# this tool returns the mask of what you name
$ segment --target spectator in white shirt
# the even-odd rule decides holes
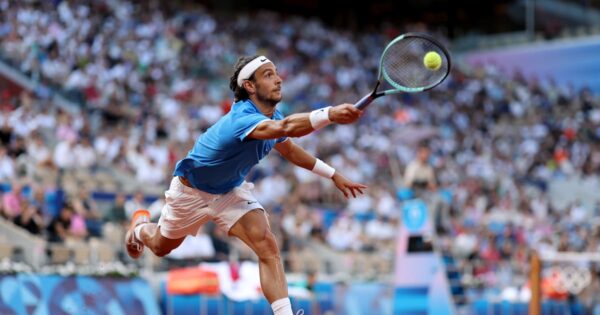
[[[140,159],[136,169],[136,179],[141,183],[146,183],[150,184],[155,185],[159,184],[163,182],[165,178],[165,173],[164,168],[160,167],[155,161],[152,157],[145,157]]]
[[[330,228],[327,235],[327,243],[333,248],[337,250],[343,251],[352,249],[357,250],[361,248],[362,244],[360,240],[361,232],[360,224],[356,221],[355,221],[346,214],[343,214],[339,217],[338,217]]]
[[[132,218],[133,214],[136,210],[142,209],[146,209],[147,205],[144,200],[144,196],[143,192],[139,191],[136,191],[131,199],[127,200],[125,203],[125,211],[128,218]]]
[[[45,143],[41,136],[37,133],[33,133],[31,137],[31,141],[28,141],[27,148],[27,152],[28,156],[32,159],[35,166],[48,166],[52,164],[52,158],[51,151]]]
[[[416,159],[409,163],[404,174],[404,186],[414,189],[427,189],[432,190],[436,189],[436,181],[433,168],[428,162],[430,154],[430,149],[425,145],[420,145],[418,149]]]
[[[63,169],[72,169],[76,167],[77,160],[74,151],[75,143],[76,139],[67,139],[59,142],[55,148],[54,155],[54,163],[58,168]]]
[[[96,163],[96,153],[94,149],[91,145],[89,138],[85,137],[82,137],[79,142],[75,146],[73,152],[75,156],[76,160],[76,164],[78,168],[89,168],[93,167]]]

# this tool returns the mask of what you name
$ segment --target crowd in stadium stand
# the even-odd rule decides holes
[[[102,235],[104,219],[122,229],[134,208],[150,206],[143,194],[159,195],[171,174],[175,162],[187,152],[195,138],[229,109],[233,96],[226,86],[237,56],[263,53],[273,59],[283,79],[283,100],[277,107],[285,114],[356,100],[370,90],[381,48],[390,37],[404,30],[386,26],[383,33],[354,33],[328,28],[316,21],[265,13],[220,17],[198,9],[164,13],[155,2],[146,5],[115,1],[61,1],[55,8],[53,2],[0,2],[1,55],[28,76],[64,91],[67,96],[81,105],[79,112],[70,112],[30,93],[3,96],[0,114],[0,180],[13,184],[13,190],[3,195],[2,215],[36,234],[46,229],[49,240]],[[551,181],[576,177],[591,185],[598,185],[600,169],[600,102],[586,90],[504,75],[490,65],[467,71],[456,68],[446,83],[430,92],[379,99],[358,124],[331,126],[313,135],[293,140],[343,172],[352,180],[369,185],[368,194],[346,201],[330,183],[291,165],[272,153],[249,176],[256,184],[256,196],[271,213],[270,217],[291,271],[368,273],[370,277],[392,273],[395,233],[399,226],[401,202],[395,193],[404,186],[428,201],[436,224],[438,249],[452,254],[457,260],[471,298],[500,292],[483,288],[517,287],[526,284],[531,249],[562,251],[600,251],[600,203],[575,202],[557,207],[548,193]],[[222,260],[230,250],[223,232],[209,225],[200,235],[211,238],[205,255]],[[68,194],[66,206],[52,212],[45,208],[44,191],[58,186]],[[90,196],[91,190],[118,192],[115,205],[107,211],[100,211]],[[21,183],[32,187],[27,199],[20,194]],[[161,198],[153,206],[155,218],[160,213]],[[311,253],[317,253],[323,260],[315,262]],[[441,197],[440,191],[450,192],[450,198]],[[592,294],[586,302],[599,303]],[[138,196],[126,201],[125,193]],[[407,28],[419,31],[419,24]]]

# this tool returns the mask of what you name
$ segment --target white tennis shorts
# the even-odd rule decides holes
[[[210,220],[215,221],[219,226],[227,231],[245,214],[254,209],[264,209],[252,194],[253,184],[244,181],[241,185],[229,192],[224,194],[212,194],[183,185],[177,175],[172,180],[169,188],[165,193],[166,199],[158,224],[162,236],[172,239],[178,239],[190,235],[196,235],[200,227]]]

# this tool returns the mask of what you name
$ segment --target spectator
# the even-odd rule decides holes
[[[77,157],[74,153],[76,139],[72,138],[70,139],[64,140],[58,143],[55,148],[54,153],[53,161],[56,166],[62,170],[71,170],[77,167]]]
[[[94,149],[91,145],[90,141],[88,137],[81,137],[78,142],[73,148],[72,154],[76,157],[75,158],[76,167],[84,169],[89,169],[93,168],[96,164],[96,154]]]
[[[12,190],[4,194],[3,199],[3,206],[6,217],[12,220],[21,214],[23,210],[23,206],[25,199],[22,194],[22,184],[15,180],[12,184]]]
[[[67,239],[73,236],[71,232],[71,225],[74,213],[72,206],[66,203],[62,208],[58,216],[51,221],[47,228],[48,234],[48,241],[53,242],[58,242],[63,243],[67,241]]]
[[[85,229],[89,234],[91,236],[98,237],[102,237],[102,215],[99,211],[96,204],[87,188],[80,188],[76,197],[71,201],[76,214],[74,220],[76,227],[80,216],[84,221]],[[82,230],[79,227],[78,230]]]
[[[6,182],[11,180],[15,178],[15,163],[12,157],[9,156],[5,147],[0,146],[0,181]]]
[[[44,220],[43,221],[47,223],[52,215],[49,210],[48,205],[46,201],[46,194],[45,187],[39,184],[31,184],[31,191],[30,195],[28,199],[30,205],[38,209]]]
[[[160,186],[170,175],[164,161],[175,161],[193,145],[188,142],[229,109],[230,100],[223,96],[225,87],[213,80],[238,50],[256,51],[256,42],[261,42],[261,49],[276,55],[287,96],[279,109],[286,113],[359,98],[364,89],[359,78],[373,77],[372,71],[358,60],[376,60],[387,39],[378,32],[355,34],[333,30],[318,22],[300,18],[284,19],[276,15],[257,15],[261,23],[239,32],[250,16],[242,14],[223,19],[217,14],[187,10],[162,11],[157,7],[117,0],[112,6],[102,2],[61,2],[56,8],[52,2],[7,2],[0,11],[0,50],[33,79],[67,89],[71,95],[84,95],[80,112],[66,114],[52,102],[23,94],[0,99],[0,181],[9,182],[18,176],[15,160],[6,152],[16,139],[33,132],[32,140],[27,142],[27,154],[36,174],[48,154],[58,167],[67,170],[77,166],[72,140],[90,135],[94,142],[95,164],[113,180],[112,191],[133,185]],[[450,192],[451,213],[441,212],[440,250],[454,250],[461,270],[481,281],[493,266],[492,261],[501,259],[524,262],[524,248],[544,248],[550,250],[598,250],[597,235],[599,204],[597,196],[600,168],[600,102],[587,91],[506,76],[490,65],[465,74],[457,67],[445,83],[430,92],[386,99],[386,103],[369,109],[360,126],[332,126],[299,141],[301,145],[332,162],[335,167],[348,170],[350,179],[371,183],[370,196],[349,206],[337,196],[327,194],[326,184],[303,170],[286,171],[290,166],[276,157],[264,160],[254,179],[257,189],[276,210],[290,199],[314,209],[324,205],[337,217],[330,229],[322,224],[330,249],[362,249],[363,236],[356,218],[338,214],[349,207],[367,218],[372,211],[390,218],[398,217],[394,183],[405,168],[404,185],[430,197],[438,187]],[[578,197],[567,189],[552,192],[552,187],[567,176],[575,182],[580,176],[590,193],[575,206],[569,207]],[[227,259],[229,251],[224,236],[211,231],[218,259]],[[377,234],[378,220],[367,223],[365,234]],[[418,147],[414,160],[412,144],[426,138],[429,142]],[[296,216],[286,213],[289,226],[306,226],[293,221]],[[503,264],[503,275],[518,277]],[[273,177],[269,169],[284,169]],[[510,237],[502,234],[511,223]],[[142,200],[131,208],[145,207]],[[480,254],[494,259],[481,261]],[[515,242],[510,249],[505,238]]]
[[[130,219],[135,211],[139,209],[146,209],[147,206],[144,199],[144,195],[142,191],[138,190],[134,194],[132,198],[126,201],[125,206],[125,211],[128,218]]]
[[[33,235],[39,235],[44,228],[44,219],[40,209],[26,200],[23,203],[23,212],[16,216],[14,220],[15,224],[23,228]]]
[[[27,149],[27,155],[32,158],[36,167],[47,167],[52,166],[52,157],[51,152],[47,145],[45,144],[43,139],[39,133],[35,132],[31,137],[31,141],[28,142]]]
[[[128,222],[128,217],[127,219],[125,208],[126,197],[124,193],[118,192],[115,197],[115,201],[113,205],[107,212],[105,218],[105,222],[110,222],[116,224],[120,226],[126,226]]]
[[[362,243],[360,242],[361,230],[360,224],[358,222],[354,221],[348,216],[346,214],[342,214],[334,223],[330,228],[327,235],[327,241],[330,246],[339,251],[352,250],[360,250]]]
[[[429,164],[430,149],[425,145],[420,145],[417,151],[417,156],[406,168],[404,175],[404,185],[412,189],[419,191],[424,189],[433,190],[437,188],[435,176],[433,168]]]
[[[164,194],[160,194],[158,198],[153,202],[152,202],[148,208],[149,213],[150,211],[151,220],[153,221],[158,220],[159,217],[165,204],[165,198],[166,198]]]
[[[113,244],[117,244],[125,238],[125,232],[129,225],[129,221],[126,215],[125,209],[126,195],[121,192],[117,192],[114,203],[105,214],[103,228],[103,235],[106,240]],[[124,254],[124,249],[120,245],[118,251],[122,254]]]

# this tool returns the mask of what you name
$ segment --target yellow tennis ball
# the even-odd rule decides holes
[[[423,60],[424,64],[426,68],[433,71],[437,70],[441,67],[442,61],[441,56],[436,52],[431,51],[427,53],[426,53]]]

